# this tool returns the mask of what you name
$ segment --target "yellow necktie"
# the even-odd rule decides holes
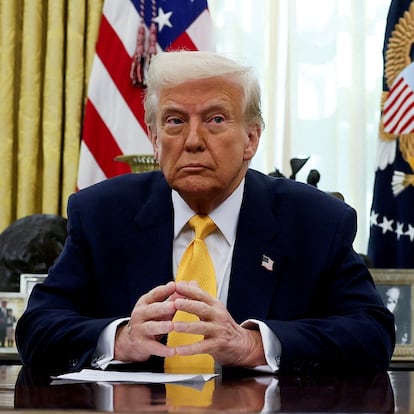
[[[196,280],[199,286],[215,298],[217,295],[217,287],[214,267],[206,245],[203,239],[216,229],[215,223],[207,216],[202,216],[196,215],[189,220],[189,224],[195,230],[195,237],[188,246],[184,253],[178,268],[176,277],[176,281],[184,280],[189,281]],[[211,355],[205,354],[196,354],[198,355],[184,356],[177,355],[165,359],[164,367],[166,372],[175,373],[214,373],[214,360]],[[167,346],[175,347],[181,345],[193,343],[203,339],[202,335],[173,332],[168,334]],[[199,320],[197,316],[181,311],[177,311],[172,321],[195,321]]]

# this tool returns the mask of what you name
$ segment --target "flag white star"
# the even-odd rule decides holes
[[[372,211],[370,217],[370,222],[371,226],[376,225],[378,225],[378,213],[377,213],[374,211]]]
[[[378,226],[382,228],[382,234],[384,234],[388,231],[393,231],[392,225],[394,221],[395,220],[388,220],[386,216],[384,216],[383,219],[382,223],[378,224],[380,225]]]
[[[397,234],[397,239],[399,240],[401,236],[405,234],[403,230],[404,223],[401,223],[397,222],[396,227],[395,233]]]
[[[168,27],[172,28],[172,23],[171,25],[170,19],[173,13],[172,11],[165,13],[161,7],[159,7],[158,11],[158,15],[152,19],[152,21],[158,24],[158,30],[160,33],[164,26],[168,26]]]
[[[410,238],[410,241],[413,242],[414,238],[414,227],[410,224],[408,224],[408,229],[405,234],[406,236],[407,234]]]

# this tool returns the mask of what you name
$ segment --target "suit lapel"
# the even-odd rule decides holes
[[[245,190],[242,203],[233,255],[227,306],[234,319],[239,323],[249,318],[264,319],[269,312],[277,279],[278,259],[278,251],[276,244],[278,224],[272,212],[269,200],[269,189],[267,180],[258,180],[256,174],[249,171],[246,177]]]
[[[129,275],[128,280],[128,290],[132,294],[131,299],[133,303],[143,294],[147,292],[154,287],[168,282],[173,279],[172,268],[173,215],[173,210],[171,198],[171,190],[164,179],[165,178],[153,180],[148,189],[148,193],[144,194],[145,199],[138,200],[139,205],[134,220],[135,230],[130,241],[136,256],[132,261],[135,265],[131,266],[128,270]]]

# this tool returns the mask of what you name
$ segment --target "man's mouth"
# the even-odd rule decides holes
[[[207,168],[206,166],[200,163],[189,163],[180,168],[182,169],[180,170],[189,171],[199,171]]]

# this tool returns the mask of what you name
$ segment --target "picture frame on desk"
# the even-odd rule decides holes
[[[34,274],[24,273],[20,275],[20,293],[24,295],[28,298],[33,288],[37,283],[41,283],[44,281],[47,276],[47,274]]]
[[[392,361],[414,361],[414,269],[385,269],[371,268],[370,271],[379,292],[383,300],[385,306],[394,314],[396,330],[396,344],[392,359]]]
[[[32,289],[36,283],[41,283],[47,275],[43,274],[20,274],[20,290],[17,292],[6,292],[0,291],[0,362],[13,361],[19,361],[19,358],[14,338],[15,327],[18,320],[22,315],[27,305],[27,301]]]
[[[23,313],[25,308],[25,297],[19,292],[0,292],[0,362],[11,359],[17,358],[17,351],[14,336],[16,323]]]

